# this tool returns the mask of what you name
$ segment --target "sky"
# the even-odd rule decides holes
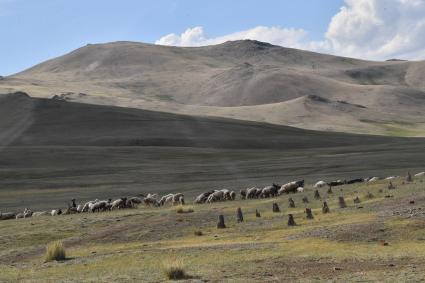
[[[71,0],[0,0],[0,75],[9,75],[20,71],[51,58],[57,57],[89,43],[100,43],[123,40],[144,42],[177,46],[198,46],[222,43],[228,40],[251,39],[269,42],[273,44],[344,56],[375,60],[383,60],[391,58],[399,58],[415,60],[425,59],[425,0],[256,0],[218,0],[210,1],[188,0]]]

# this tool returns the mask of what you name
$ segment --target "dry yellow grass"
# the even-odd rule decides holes
[[[178,213],[193,213],[194,211],[194,210],[193,206],[186,206],[180,205],[175,208],[177,214]]]
[[[65,260],[66,258],[66,253],[65,248],[62,242],[63,241],[56,241],[49,243],[46,248],[45,261],[47,262],[56,260],[55,261]]]
[[[162,264],[162,270],[166,278],[170,280],[177,280],[186,278],[187,276],[184,265],[183,260],[175,258],[165,260]]]

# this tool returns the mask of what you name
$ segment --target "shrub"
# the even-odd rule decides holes
[[[171,259],[167,260],[163,263],[162,268],[164,274],[168,280],[176,280],[183,279],[187,278],[186,271],[185,273],[184,268],[183,261],[178,259]]]
[[[190,213],[194,212],[194,211],[193,207],[189,206],[186,207],[182,205],[180,205],[176,208],[176,212],[179,213]]]
[[[46,248],[45,261],[47,262],[55,260],[57,261],[66,259],[66,254],[64,246],[62,242],[60,241],[56,241],[49,243]]]
[[[199,230],[198,230],[193,233],[197,236],[202,236],[203,234],[203,232]]]

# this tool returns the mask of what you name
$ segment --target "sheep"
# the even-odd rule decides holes
[[[30,209],[25,209],[24,214],[24,218],[27,218],[32,217],[33,213]]]
[[[304,185],[304,180],[300,180],[302,181],[295,181],[282,185],[278,192],[278,195],[285,193],[287,194],[291,192],[295,193],[298,187],[303,187]]]
[[[209,196],[210,195],[215,191],[208,191],[210,192],[206,192],[199,195],[195,198],[194,202],[198,204],[203,203],[205,203],[207,200]]]
[[[254,187],[252,188],[250,188],[246,190],[246,199],[252,199],[257,197],[257,190],[260,190],[260,194],[261,193],[261,189]]]
[[[172,194],[168,194],[166,195],[160,198],[162,199],[159,200],[159,204],[162,206],[168,203],[172,203],[173,201],[173,199],[174,195]]]
[[[51,211],[51,216],[55,216],[60,215],[62,214],[62,210],[60,209],[55,209]]]
[[[77,212],[79,213],[83,212],[84,205],[80,204],[77,206]]]
[[[210,203],[218,201],[222,201],[224,199],[224,195],[223,191],[215,191],[214,193],[210,194],[207,200],[208,203]]]
[[[246,199],[247,193],[247,189],[241,189],[240,191],[240,195],[242,200],[245,199]]]
[[[339,186],[346,184],[346,180],[342,181],[344,180],[339,180],[335,181],[332,181],[326,184],[330,187]]]
[[[127,199],[128,198],[122,198],[118,199],[110,203],[110,210],[114,210],[115,208],[122,209],[120,208],[124,208],[126,207]]]
[[[99,201],[97,198],[96,200],[92,201],[86,202],[83,207],[82,212],[88,212],[90,208],[90,206]]]
[[[327,183],[323,181],[318,181],[314,186],[314,188],[321,188],[327,185]]]
[[[105,211],[109,209],[110,209],[110,200],[107,201],[105,200],[101,201],[99,201],[95,203],[90,205],[89,208],[91,212],[93,212],[97,211],[97,212],[101,211]]]
[[[23,212],[19,212],[21,213],[16,214],[15,219],[25,218],[24,217],[24,213]]]
[[[369,179],[368,182],[374,182],[380,180],[380,178],[378,177],[373,177]]]
[[[14,212],[10,212],[2,213],[0,211],[0,220],[5,220],[14,219],[16,218],[16,214]]]
[[[51,214],[47,211],[40,211],[38,212],[33,212],[32,217],[37,217],[50,215]]]
[[[230,194],[230,200],[235,200],[236,198],[236,193],[233,191],[231,191]]]
[[[360,183],[364,182],[364,179],[362,178],[356,178],[358,179],[353,179],[346,181],[345,180],[345,184],[349,184]]]
[[[388,176],[390,177],[386,177],[385,180],[392,180],[398,177],[396,176]]]
[[[173,195],[172,200],[173,205],[177,205],[178,204],[184,205],[184,195],[182,193],[178,193]]]
[[[123,202],[127,205],[125,206],[128,207],[132,208],[138,205],[139,204],[140,204],[144,201],[140,198],[136,197],[131,197],[125,202]]]
[[[272,186],[268,186],[262,189],[261,193],[261,197],[265,198],[274,197],[276,196],[280,187],[281,186],[279,186],[275,184],[270,185]]]
[[[33,213],[30,209],[26,208],[25,208],[23,212],[21,213],[16,214],[15,218],[17,219],[22,218],[27,218],[31,217]]]
[[[298,187],[297,190],[297,192],[304,192],[304,187]]]
[[[156,207],[160,205],[158,200],[154,197],[155,195],[148,194],[148,196],[143,199],[143,203],[147,206],[156,206]]]
[[[414,177],[421,177],[425,176],[425,172],[422,172],[415,174]]]
[[[230,190],[226,189],[222,189],[221,191],[223,192],[223,199],[225,200],[229,200],[231,199],[230,194]]]

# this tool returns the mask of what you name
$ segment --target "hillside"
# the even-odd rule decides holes
[[[13,93],[0,96],[0,144],[14,146],[42,146],[46,145],[69,146],[155,146],[188,147],[271,149],[294,149],[377,144],[399,140],[380,137],[309,131],[290,127],[220,118],[205,118],[144,110],[118,107],[94,105],[70,102],[54,99],[31,98],[25,93]]]
[[[138,108],[200,116],[216,116],[294,126],[309,129],[407,136],[422,136],[425,132],[424,119],[425,105],[424,62],[393,61],[373,62],[333,56],[281,47],[255,41],[245,40],[225,43],[213,46],[187,48],[162,46],[132,42],[118,42],[103,44],[91,44],[60,57],[47,61],[15,75],[0,80],[0,90],[4,92],[24,91],[33,96],[50,98],[55,95],[71,101]]]
[[[77,103],[54,99],[32,98],[24,93],[13,93],[0,96],[0,211],[27,207],[36,208],[51,208],[62,206],[65,201],[76,197],[80,199],[105,198],[153,192],[162,193],[181,191],[191,197],[207,189],[230,188],[237,190],[251,186],[265,186],[273,182],[282,183],[301,178],[311,182],[322,179],[354,178],[372,176],[402,175],[409,170],[413,172],[423,171],[423,162],[425,155],[423,148],[424,140],[420,138],[399,138],[313,131],[283,126],[221,118],[208,118],[128,108]]]

